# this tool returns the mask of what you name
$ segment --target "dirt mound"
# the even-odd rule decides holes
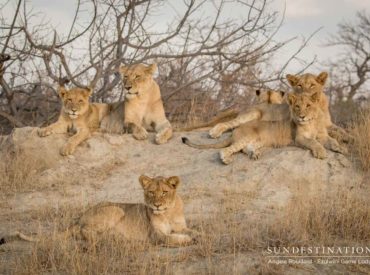
[[[241,153],[236,156],[234,162],[226,167],[221,163],[218,156],[218,150],[200,150],[191,148],[181,143],[181,137],[186,136],[196,141],[213,142],[207,138],[207,132],[176,133],[170,143],[158,146],[153,143],[153,135],[146,141],[138,141],[129,135],[113,135],[97,133],[76,150],[73,156],[65,157],[59,156],[59,149],[67,140],[67,135],[53,135],[43,138],[38,137],[36,128],[27,127],[16,129],[6,139],[5,144],[13,150],[27,155],[36,163],[41,163],[38,173],[40,173],[39,182],[48,187],[31,193],[19,194],[7,201],[13,211],[19,211],[52,205],[56,207],[60,204],[82,203],[95,203],[102,200],[134,202],[142,201],[142,192],[137,178],[142,174],[152,176],[161,175],[165,176],[178,175],[182,181],[180,191],[186,202],[186,212],[194,215],[211,211],[216,204],[233,194],[247,197],[250,202],[245,209],[257,214],[278,206],[284,206],[295,193],[327,192],[335,186],[349,186],[358,182],[360,178],[347,158],[337,153],[329,152],[326,160],[314,159],[309,151],[294,147],[267,150],[259,161],[253,161]]]

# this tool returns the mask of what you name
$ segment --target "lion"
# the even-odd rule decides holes
[[[327,158],[326,148],[337,153],[346,154],[347,150],[339,144],[337,140],[329,136],[328,131],[328,113],[323,110],[322,92],[319,91],[314,93],[310,96],[304,93],[290,93],[288,96],[288,102],[290,109],[292,121],[296,127],[295,128],[295,143],[308,149],[310,149],[314,157],[321,159]]]
[[[209,144],[199,145],[191,142],[185,137],[181,138],[183,143],[195,148],[202,149],[206,149],[211,148],[218,149],[230,146],[230,151],[236,150],[235,153],[242,149],[233,149],[242,146],[243,152],[248,154],[253,159],[258,159],[260,153],[256,147],[252,151],[250,147],[246,145],[243,147],[247,137],[252,138],[259,135],[266,136],[262,139],[270,138],[268,132],[272,130],[267,127],[275,128],[285,132],[285,129],[291,129],[283,123],[277,122],[275,123],[252,121],[244,124],[239,128],[234,129],[231,137],[221,142],[214,144]],[[275,104],[283,104],[285,101],[285,92],[281,91],[269,90],[261,92],[260,90],[256,90],[256,101],[261,104],[260,106]],[[273,141],[276,139],[272,137],[270,146],[279,146],[290,144],[290,138],[287,142],[283,140]],[[226,157],[221,156],[221,160],[226,164],[229,164],[232,160],[231,154],[230,156]],[[266,127],[259,127],[264,123]],[[284,139],[285,135],[278,135]]]
[[[189,131],[200,128],[211,127],[219,123],[228,121],[236,118],[239,114],[238,110],[230,108],[218,113],[214,118],[207,122],[200,123],[189,127],[183,128],[178,129],[177,131]],[[266,90],[262,91],[258,89],[255,92],[256,97],[255,98],[256,103],[257,103],[280,104],[284,102],[285,92],[276,90]]]
[[[155,80],[153,79],[153,75],[158,68],[154,63],[148,66],[141,64],[137,64],[129,66],[120,66],[120,72],[122,76],[124,86],[127,91],[124,103],[124,124],[127,129],[131,130],[134,137],[139,140],[147,139],[148,135],[147,130],[153,130],[156,132],[155,141],[158,144],[166,143],[172,136],[173,132],[172,127],[165,115],[165,113],[159,87]]]
[[[312,74],[304,74],[300,76],[293,76],[288,74],[287,78],[295,93],[304,93],[310,95],[318,92],[319,98],[319,105],[322,111],[324,112],[329,135],[343,142],[348,142],[352,140],[351,136],[343,129],[333,124],[330,116],[328,100],[323,91],[328,75],[325,71],[316,76]],[[275,105],[269,105],[265,103],[263,104],[258,104],[249,108],[249,109],[242,113],[236,118],[230,121],[229,121],[215,125],[209,132],[209,136],[212,138],[218,138],[226,131],[237,127],[244,123],[255,120],[266,121],[281,121],[288,118],[291,115],[287,104]]]
[[[59,95],[62,101],[62,108],[58,120],[54,123],[38,130],[38,136],[43,137],[53,134],[57,134],[68,133],[72,134],[67,143],[60,150],[61,155],[66,156],[74,153],[77,146],[90,137],[93,132],[99,129],[102,120],[109,112],[109,107],[107,104],[99,103],[89,103],[89,98],[92,92],[91,88],[77,88],[77,87],[67,90],[63,85],[59,85]]]
[[[239,127],[233,130],[232,136],[216,144],[200,145],[190,142],[187,138],[183,138],[183,142],[191,147],[200,148],[224,148],[220,153],[220,158],[224,164],[228,164],[232,162],[234,154],[242,150],[249,155],[250,159],[259,159],[262,147],[280,147],[295,144],[311,150],[314,157],[322,159],[326,157],[326,152],[323,145],[330,150],[344,154],[347,150],[339,145],[337,141],[329,136],[327,132],[326,115],[322,111],[319,104],[320,93],[316,93],[310,96],[303,93],[299,94],[291,93],[288,96],[288,104],[291,115],[291,118],[275,122],[267,121],[254,121],[243,124]]]
[[[179,177],[173,176],[168,178],[160,176],[152,178],[142,175],[139,180],[144,192],[144,204],[140,203],[120,203],[106,202],[100,203],[84,212],[76,223],[69,227],[66,231],[58,234],[64,237],[75,237],[93,243],[97,241],[102,234],[107,234],[127,240],[148,241],[153,244],[162,244],[170,246],[183,246],[192,244],[197,233],[187,227],[186,221],[184,216],[183,201],[176,191],[180,183]],[[37,239],[30,237],[18,232],[0,239],[0,245],[8,242],[19,239],[27,241],[39,241]]]

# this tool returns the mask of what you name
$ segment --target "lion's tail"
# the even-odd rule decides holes
[[[1,238],[0,239],[0,245],[1,245],[15,241],[21,241],[34,242],[38,242],[41,240],[38,238],[29,236],[20,232],[16,231],[11,234],[8,235]],[[80,232],[80,226],[76,224],[69,227],[64,231],[56,234],[57,237],[64,238],[68,238],[72,236],[72,237],[79,238],[81,237]]]
[[[186,137],[182,137],[182,142],[187,145],[194,148],[201,149],[219,149],[224,148],[230,146],[232,142],[232,138],[230,137],[220,142],[212,144],[196,144],[192,142]]]
[[[239,113],[237,110],[233,109],[229,109],[220,113],[212,119],[209,121],[201,123],[188,127],[177,129],[175,130],[178,131],[190,131],[196,129],[208,127],[211,127],[219,123],[234,119],[235,118],[237,117]]]
[[[38,239],[24,234],[20,232],[16,231],[11,234],[7,236],[2,237],[0,240],[0,245],[14,241],[21,240],[31,242],[37,242],[38,240]]]
[[[107,115],[103,118],[101,123],[100,126],[100,131],[104,132],[109,133],[121,134],[125,132],[124,123],[124,103],[122,102],[117,102],[115,103],[109,104],[109,110]]]

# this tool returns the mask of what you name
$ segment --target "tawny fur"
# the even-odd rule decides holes
[[[302,93],[298,94],[293,93],[288,95],[288,99],[289,104],[281,104],[288,106],[291,114],[291,118],[276,122],[260,121],[255,121],[244,124],[234,130],[231,138],[219,143],[211,145],[214,147],[207,145],[196,145],[196,148],[216,148],[217,145],[231,143],[231,145],[220,151],[220,158],[224,164],[228,164],[232,162],[234,154],[242,150],[246,153],[253,159],[259,159],[262,147],[280,147],[295,143],[297,145],[309,149],[315,158],[326,158],[326,148],[339,153],[346,153],[346,149],[339,145],[337,141],[329,136],[327,132],[327,118],[325,114],[321,109],[319,100],[320,94],[316,93],[311,96]],[[194,147],[191,142],[184,140],[187,145]]]
[[[231,120],[237,118],[240,112],[235,109],[228,109],[221,112],[214,117],[210,121],[197,124],[189,127],[178,129],[178,131],[190,131],[196,129],[202,128],[211,127],[219,123],[226,123]],[[276,104],[281,104],[284,100],[285,92],[281,91],[273,90],[266,90],[264,91],[258,90],[255,91],[256,97],[256,103],[261,104],[259,103]]]
[[[212,144],[195,144],[186,138],[182,138],[183,143],[195,148],[202,149],[214,148],[215,149],[225,148],[220,152],[220,156],[223,163],[228,164],[232,161],[232,155],[237,152],[243,150],[243,152],[248,153],[251,158],[256,159],[260,156],[259,148],[265,146],[283,146],[291,143],[290,130],[290,120],[288,115],[286,119],[282,121],[273,122],[259,121],[253,121],[242,124],[241,126],[233,130],[232,136],[220,142]],[[254,114],[259,115],[263,109],[270,105],[278,105],[283,103],[284,99],[284,92],[276,91],[267,91],[263,93],[256,91],[257,98],[260,103]],[[288,109],[287,103],[285,105],[284,109]],[[270,132],[274,133],[272,136]]]
[[[127,92],[125,96],[125,100],[122,104],[124,105],[124,127],[130,130],[135,138],[139,140],[147,139],[148,135],[147,130],[153,130],[156,132],[155,141],[158,144],[166,143],[172,136],[173,132],[172,127],[165,115],[165,113],[159,87],[153,78],[153,75],[158,67],[154,64],[147,66],[140,64],[128,66],[122,66],[120,70],[125,88]]]
[[[323,72],[316,76],[312,74],[304,74],[300,76],[287,75],[287,78],[295,93],[303,93],[307,95],[311,95],[315,93],[319,93],[319,105],[324,114],[328,129],[329,135],[335,138],[339,141],[348,142],[353,139],[345,130],[340,127],[333,124],[330,116],[328,100],[323,90],[328,76],[326,72]],[[228,122],[218,124],[212,128],[209,132],[210,137],[215,138],[220,137],[224,131],[235,128],[244,123],[254,120],[260,120],[269,121],[271,117],[272,121],[285,120],[289,113],[288,109],[281,106],[271,105],[273,106],[263,106],[257,105],[250,108],[245,112],[241,114],[235,119]]]
[[[102,234],[107,234],[128,240],[133,240],[148,241],[154,244],[162,244],[170,246],[181,246],[188,245],[192,243],[197,233],[187,227],[183,209],[183,201],[176,191],[180,183],[180,179],[176,176],[167,178],[163,177],[158,177],[152,178],[145,176],[140,176],[139,180],[144,191],[144,203],[133,204],[106,202],[101,203],[89,209],[80,217],[76,223],[63,232],[58,234],[64,237],[74,236],[76,238],[81,238],[92,243],[96,242]],[[30,237],[18,232],[15,233],[1,239],[2,243],[7,243],[18,239],[28,241],[38,241],[39,239]]]
[[[61,148],[60,153],[64,156],[73,154],[77,146],[90,137],[92,133],[98,129],[102,120],[109,112],[109,107],[107,104],[93,103],[89,103],[89,98],[91,94],[91,90],[89,89],[75,88],[68,90],[62,85],[59,88],[59,95],[62,101],[62,107],[60,115],[56,122],[44,128],[40,128],[38,131],[38,136],[43,137],[53,134],[71,133],[69,134],[73,135],[69,138],[67,143]]]

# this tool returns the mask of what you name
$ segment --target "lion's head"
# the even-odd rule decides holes
[[[286,77],[291,86],[295,92],[301,93],[302,92],[308,94],[313,94],[317,92],[323,92],[323,88],[326,82],[328,77],[328,73],[324,72],[319,73],[321,74],[317,75],[309,74],[309,73],[298,76],[296,75],[292,75],[288,74]]]
[[[311,95],[307,95],[303,93],[298,94],[293,92],[288,94],[288,103],[290,107],[291,114],[292,120],[298,124],[304,125],[308,123],[313,120],[317,119],[320,109],[318,104],[320,98],[319,93],[315,93]]]
[[[144,190],[144,196],[145,204],[152,209],[154,214],[162,214],[166,212],[170,208],[174,207],[176,195],[176,190],[179,184],[180,184],[180,180],[177,176],[173,176],[168,178],[163,177],[159,177],[151,178],[143,175],[138,178]]]
[[[126,95],[126,99],[130,100],[143,95],[149,88],[153,78],[153,75],[157,69],[157,64],[152,64],[148,66],[141,64],[135,64],[137,65],[125,66],[120,67],[120,73],[121,73],[124,86],[127,91]]]
[[[284,101],[284,97],[285,93],[284,91],[268,90],[264,91],[256,90],[256,94],[258,103],[278,104],[282,104]]]
[[[89,98],[91,94],[91,89],[75,88],[68,90],[63,86],[59,86],[59,94],[63,104],[63,112],[68,115],[71,119],[76,119],[87,112],[89,107]]]

